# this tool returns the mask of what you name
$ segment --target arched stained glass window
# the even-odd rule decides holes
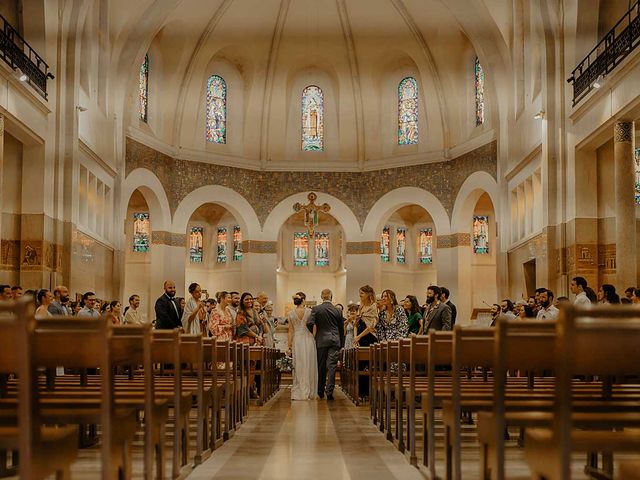
[[[484,76],[483,69],[479,61],[479,57],[476,57],[475,62],[474,70],[475,84],[475,102],[476,122],[476,126],[482,125],[484,122]]]
[[[144,212],[142,213],[133,213],[133,252],[140,252],[144,253],[149,251],[150,245],[150,239],[151,235],[150,230],[150,217],[149,213]]]
[[[380,244],[381,258],[381,262],[390,262],[390,226],[385,226],[382,231]]]
[[[149,58],[147,53],[140,67],[139,76],[139,119],[146,123],[148,119],[148,91],[149,69]]]
[[[433,264],[433,228],[425,228],[420,230],[419,239],[419,260],[421,264]]]
[[[294,232],[294,266],[299,267],[308,266],[309,250],[309,234],[306,232]]]
[[[202,263],[203,259],[203,227],[191,227],[191,230],[189,240],[190,246],[189,250],[191,263]]]
[[[324,151],[324,100],[322,90],[316,86],[312,85],[305,88],[302,93],[301,105],[302,131],[302,151]]]
[[[635,201],[636,205],[640,205],[640,148],[636,148],[635,151]]]
[[[243,256],[242,243],[242,234],[240,226],[233,226],[233,261],[241,261]]]
[[[407,77],[400,82],[398,88],[398,145],[418,144],[418,89],[416,80],[411,77]]]
[[[397,263],[401,263],[402,264],[406,263],[406,238],[407,232],[406,228],[397,228],[396,233],[396,259]]]
[[[219,144],[226,144],[227,99],[227,88],[225,80],[221,77],[217,75],[211,75],[207,81],[206,100],[206,141]]]
[[[218,227],[217,232],[217,263],[227,263],[227,227]]]
[[[478,254],[489,254],[489,216],[477,215],[473,217],[473,236],[472,240],[473,244],[473,253]]]

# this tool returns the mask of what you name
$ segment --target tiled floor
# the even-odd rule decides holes
[[[381,479],[424,479],[419,471],[409,465],[407,461],[362,414],[369,410],[356,408],[340,391],[335,391],[335,402],[322,401],[290,402],[290,389],[284,388],[267,406],[253,410],[248,421],[229,442],[215,452],[209,460],[195,469],[189,478],[194,480],[219,479],[297,479],[311,480],[317,478],[366,480]]]

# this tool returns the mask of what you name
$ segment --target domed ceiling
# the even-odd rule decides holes
[[[136,1],[114,0],[111,15],[112,42],[120,45],[120,53],[135,50],[135,62],[130,68],[127,101],[130,137],[167,146],[178,158],[267,170],[366,170],[439,161],[493,140],[489,94],[484,125],[475,126],[474,62],[477,54],[445,0],[230,0]],[[324,97],[324,151],[302,151],[301,94],[308,85],[321,87]],[[219,74],[227,84],[226,144],[217,144],[205,141],[205,90],[208,77]],[[418,143],[398,145],[398,85],[405,77],[415,77],[418,93]],[[149,122],[140,122],[137,111],[138,65],[149,52]]]

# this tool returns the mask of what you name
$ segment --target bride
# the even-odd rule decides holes
[[[292,400],[305,400],[317,398],[317,389],[318,379],[316,345],[314,337],[307,327],[307,321],[311,314],[311,310],[303,305],[304,299],[304,294],[300,292],[293,296],[295,308],[289,315],[288,339],[289,351],[293,360],[293,384],[291,394]]]

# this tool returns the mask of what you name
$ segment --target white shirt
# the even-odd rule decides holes
[[[582,291],[576,295],[576,297],[574,301],[574,306],[583,307],[591,307],[592,303],[591,302],[584,291]]]
[[[541,308],[538,312],[536,319],[539,320],[554,320],[558,318],[559,312],[558,308],[551,304],[547,309]]]

